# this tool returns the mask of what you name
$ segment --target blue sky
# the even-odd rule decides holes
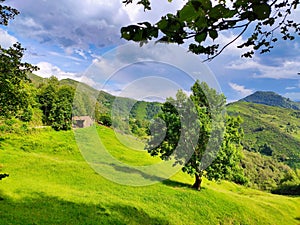
[[[201,64],[201,57],[192,56],[185,51],[179,50],[169,46],[164,48],[127,46],[121,47],[128,43],[120,38],[120,28],[131,23],[146,21],[156,22],[163,15],[169,12],[176,12],[185,2],[181,0],[173,0],[171,4],[166,0],[161,0],[159,4],[154,1],[152,11],[144,12],[142,7],[134,5],[124,6],[121,0],[62,0],[58,1],[52,0],[7,0],[6,3],[18,9],[21,13],[15,20],[11,21],[8,27],[0,27],[0,43],[3,47],[7,47],[18,40],[27,49],[24,60],[33,64],[38,65],[41,69],[37,74],[44,77],[54,75],[61,79],[70,78],[83,81],[99,89],[103,89],[112,93],[141,99],[162,98],[169,95],[173,95],[176,88],[181,88],[187,90],[191,79],[201,79],[207,82],[211,82],[227,96],[228,101],[234,101],[250,94],[257,90],[272,90],[294,100],[300,100],[300,78],[297,74],[300,70],[300,37],[291,42],[280,41],[270,54],[257,55],[252,59],[244,59],[239,56],[244,52],[232,45],[211,62]],[[221,42],[226,43],[236,36],[231,33],[223,33]],[[298,23],[300,19],[300,10],[298,9],[292,16]],[[198,73],[203,75],[191,77],[189,73],[194,74]],[[238,43],[242,43],[244,37],[238,38]],[[137,53],[138,49],[143,52]],[[147,63],[136,63],[145,61]],[[214,75],[216,79],[210,78]],[[193,61],[193,65],[188,64]]]

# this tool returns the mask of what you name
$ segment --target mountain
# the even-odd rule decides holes
[[[268,91],[256,91],[256,92],[240,100],[240,101],[244,102],[248,102],[266,105],[272,106],[276,106],[284,108],[291,109],[300,110],[300,103],[291,101],[291,100],[280,95],[274,92]]]
[[[300,168],[300,152],[299,148],[300,144],[300,110],[288,109],[280,107],[270,106],[247,102],[239,101],[228,105],[227,106],[227,111],[229,115],[236,116],[240,116],[243,120],[242,127],[244,131],[244,138],[243,143],[244,149],[253,152],[258,152],[264,155],[271,157],[277,161],[282,162],[294,168]]]

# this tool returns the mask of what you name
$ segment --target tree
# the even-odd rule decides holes
[[[24,54],[25,49],[21,47],[21,43],[15,43],[11,48],[5,49],[0,46],[0,112],[0,116],[7,118],[14,116],[19,118],[25,121],[30,121],[32,113],[31,109],[31,105],[33,101],[31,90],[27,76],[28,73],[38,69],[38,68],[28,63],[24,63],[21,61]],[[8,21],[20,13],[17,10],[9,6],[1,4],[6,0],[0,0],[0,25],[8,26]]]
[[[5,49],[0,46],[0,106],[0,116],[7,118],[14,116],[22,119],[22,115],[30,110],[32,102],[32,98],[29,86],[30,81],[27,77],[27,73],[37,70],[37,67],[30,65],[31,64],[21,62],[22,56],[25,49],[21,47],[20,43],[15,43],[11,48]],[[28,117],[24,120],[31,120]]]
[[[193,188],[200,190],[203,176],[206,168],[208,179],[233,179],[233,172],[237,170],[240,157],[241,137],[240,119],[232,118],[228,116],[224,117],[225,95],[217,93],[214,89],[209,88],[207,84],[197,81],[192,88],[192,94],[189,98],[182,90],[177,92],[176,99],[170,98],[163,104],[161,112],[156,120],[150,127],[151,132],[151,136],[146,148],[151,156],[158,156],[164,160],[174,160],[174,165],[183,165],[182,170],[187,173],[195,176],[195,181]],[[161,141],[162,134],[165,134],[164,140]]]
[[[43,123],[46,125],[51,125],[52,121],[50,119],[51,110],[54,108],[55,103],[57,100],[57,93],[59,86],[59,82],[57,78],[53,76],[49,77],[51,78],[48,78],[46,83],[42,84],[39,88],[38,99],[39,104],[40,102],[40,107],[43,113]]]
[[[124,39],[143,43],[153,39],[164,42],[181,44],[188,42],[190,51],[196,54],[202,54],[207,55],[207,60],[211,60],[221,53],[224,49],[234,42],[243,35],[248,35],[247,40],[242,44],[236,47],[241,48],[250,47],[250,49],[241,56],[248,57],[252,57],[255,51],[262,53],[270,52],[274,44],[278,40],[277,33],[278,29],[283,40],[293,40],[296,35],[300,35],[300,24],[288,18],[288,17],[297,7],[300,3],[299,0],[254,0],[250,1],[242,0],[233,0],[229,1],[223,0],[216,1],[208,0],[190,0],[175,14],[168,14],[162,17],[157,23],[141,22],[135,25],[131,25],[121,28],[121,34]],[[234,31],[238,35],[222,47],[217,43],[223,37],[219,35],[225,31]],[[141,0],[136,3],[144,6],[144,10],[151,10],[151,5],[150,0]],[[130,4],[134,0],[124,0],[123,3]]]
[[[25,96],[21,93],[23,89],[22,87],[27,80],[25,74],[32,69],[37,69],[29,64],[21,63],[21,59],[23,55],[24,50],[18,42],[12,47],[6,50],[0,46],[0,105],[0,116],[9,117],[17,113],[21,109],[26,110],[28,106]],[[17,10],[11,7],[2,5],[5,0],[0,0],[0,25],[8,26],[8,21],[14,18],[15,15],[20,14]],[[7,174],[0,174],[0,181],[4,178],[10,176]],[[14,98],[9,100],[9,97]],[[16,98],[21,97],[21,100]],[[22,92],[26,95],[28,93]]]
[[[56,130],[67,130],[71,129],[72,125],[72,112],[73,100],[75,92],[75,90],[71,87],[65,85],[60,87],[56,94],[56,100],[54,103],[53,107],[50,111],[49,119],[51,122],[51,126]]]
[[[59,86],[59,80],[53,76],[48,79],[46,84],[44,84],[40,87],[40,91],[38,95],[38,100],[40,104],[40,107],[43,112],[43,123],[50,126],[56,130],[67,130],[71,129],[72,123],[72,110],[73,102],[75,91],[72,87],[65,85]]]
[[[239,164],[242,158],[242,154],[241,152],[242,148],[241,141],[243,136],[243,132],[240,125],[242,123],[242,119],[238,116],[239,117],[233,117],[227,116],[226,121],[226,127],[224,135],[224,140],[221,146],[220,150],[212,164],[206,169],[206,176],[211,180],[218,180],[222,179],[234,181],[235,183],[244,184],[248,182],[248,179],[244,175],[243,171]]]

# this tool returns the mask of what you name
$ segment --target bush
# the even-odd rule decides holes
[[[245,185],[249,183],[249,179],[242,174],[238,173],[236,174],[234,174],[232,180],[234,183],[242,185]]]
[[[105,125],[103,126],[111,127],[112,125],[112,120],[110,116],[108,115],[102,115],[99,120],[100,124]]]
[[[271,191],[271,193],[275,194],[286,195],[300,195],[300,184],[283,184],[276,188]]]

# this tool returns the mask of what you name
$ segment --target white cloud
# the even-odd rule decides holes
[[[57,66],[50,64],[52,63],[45,62],[41,62],[35,65],[41,69],[37,71],[36,70],[35,74],[44,78],[48,78],[52,76],[54,76],[58,78],[59,80],[63,79],[67,79],[67,78],[75,80],[86,84],[92,87],[96,88],[97,84],[91,79],[81,74],[66,72],[62,70]]]
[[[292,90],[297,88],[295,87],[286,87],[285,89],[288,90]]]
[[[246,41],[241,37],[237,37],[237,35],[230,31],[226,31],[228,32],[223,32],[219,34],[219,38],[218,38],[220,46],[220,50],[219,48],[220,51],[222,47],[226,45],[232,41],[236,38],[238,38],[233,42],[233,43],[226,47],[222,53],[222,54],[229,55],[234,55],[239,56],[248,51],[251,48],[238,48],[236,47],[244,43]]]
[[[12,46],[12,45],[18,41],[14,36],[10,35],[7,31],[0,28],[0,45],[4,48],[8,48]]]
[[[172,2],[168,2],[167,0],[162,0],[164,1],[153,1],[151,2],[151,6],[152,10],[146,10],[145,12],[143,6],[136,5],[135,3],[126,5],[122,5],[122,7],[128,14],[130,18],[131,22],[135,23],[147,20],[153,23],[158,22],[162,16],[166,15],[168,13],[176,13],[176,11],[182,8],[186,3],[186,1],[178,0],[172,0]]]
[[[300,92],[291,92],[287,93],[283,95],[284,97],[292,99],[294,101],[300,101]]]
[[[98,84],[97,88],[106,90],[111,93],[128,97],[132,97],[136,98],[140,97],[144,98],[157,97],[162,97],[174,96],[174,90],[182,89],[188,91],[197,79],[206,82],[213,88],[220,92],[220,87],[212,73],[205,64],[201,63],[200,58],[189,52],[185,49],[172,44],[159,44],[149,43],[141,48],[138,44],[129,44],[121,46],[103,55],[102,57],[94,56],[93,64],[88,68],[84,74]],[[166,88],[168,82],[177,84],[176,88]],[[128,89],[128,84],[131,87]]]
[[[137,79],[123,87],[121,91],[119,93],[120,96],[137,99],[138,100],[143,100],[151,98],[160,99],[165,99],[168,97],[175,97],[175,96],[177,92],[181,87],[179,85],[172,81],[161,77],[150,76],[142,78],[138,79]]]
[[[98,47],[120,43],[120,31],[121,26],[129,22],[129,17],[125,11],[121,9],[121,0],[100,1],[90,0],[86,1],[76,0],[62,0],[58,2],[49,0],[26,0],[26,4],[22,2],[17,1],[10,3],[22,13],[10,24],[10,29],[14,30],[23,37],[34,39],[42,43],[47,43],[59,45],[69,53],[73,53],[73,49],[88,49],[90,45]]]
[[[80,0],[62,0],[58,2],[50,0],[26,0],[26,4],[24,1],[12,1],[10,4],[22,13],[18,16],[9,24],[9,28],[19,35],[23,38],[29,38],[43,43],[54,44],[63,48],[67,54],[73,54],[76,49],[88,50],[92,46],[99,48],[106,46],[112,46],[120,44],[124,42],[121,38],[120,29],[123,26],[138,22],[145,21],[155,22],[159,20],[161,16],[171,12],[174,13],[186,3],[181,0],[173,0],[170,4],[168,1],[152,2],[152,10],[144,12],[142,6],[138,6],[135,2],[126,6],[119,0],[112,0],[108,1],[102,0],[88,0],[84,1]]]
[[[234,91],[238,92],[239,96],[240,97],[242,98],[247,96],[253,93],[255,91],[252,89],[248,89],[244,87],[246,86],[239,85],[235,83],[231,83],[230,81],[229,85]]]
[[[279,58],[279,57],[275,60],[273,60],[275,65],[270,65],[264,64],[259,61],[259,58],[253,59],[241,59],[234,62],[226,68],[237,70],[247,70],[252,71],[253,74],[252,74],[254,78],[262,78],[285,79],[297,79],[300,77],[296,74],[300,71],[300,58],[294,59],[287,59]]]
[[[65,72],[63,71],[58,67],[47,62],[41,62],[35,65],[41,69],[35,72],[36,75],[46,78],[50,78],[48,77],[54,76],[58,78],[59,79],[64,79],[69,78],[73,79],[76,78],[76,74],[75,73]]]

